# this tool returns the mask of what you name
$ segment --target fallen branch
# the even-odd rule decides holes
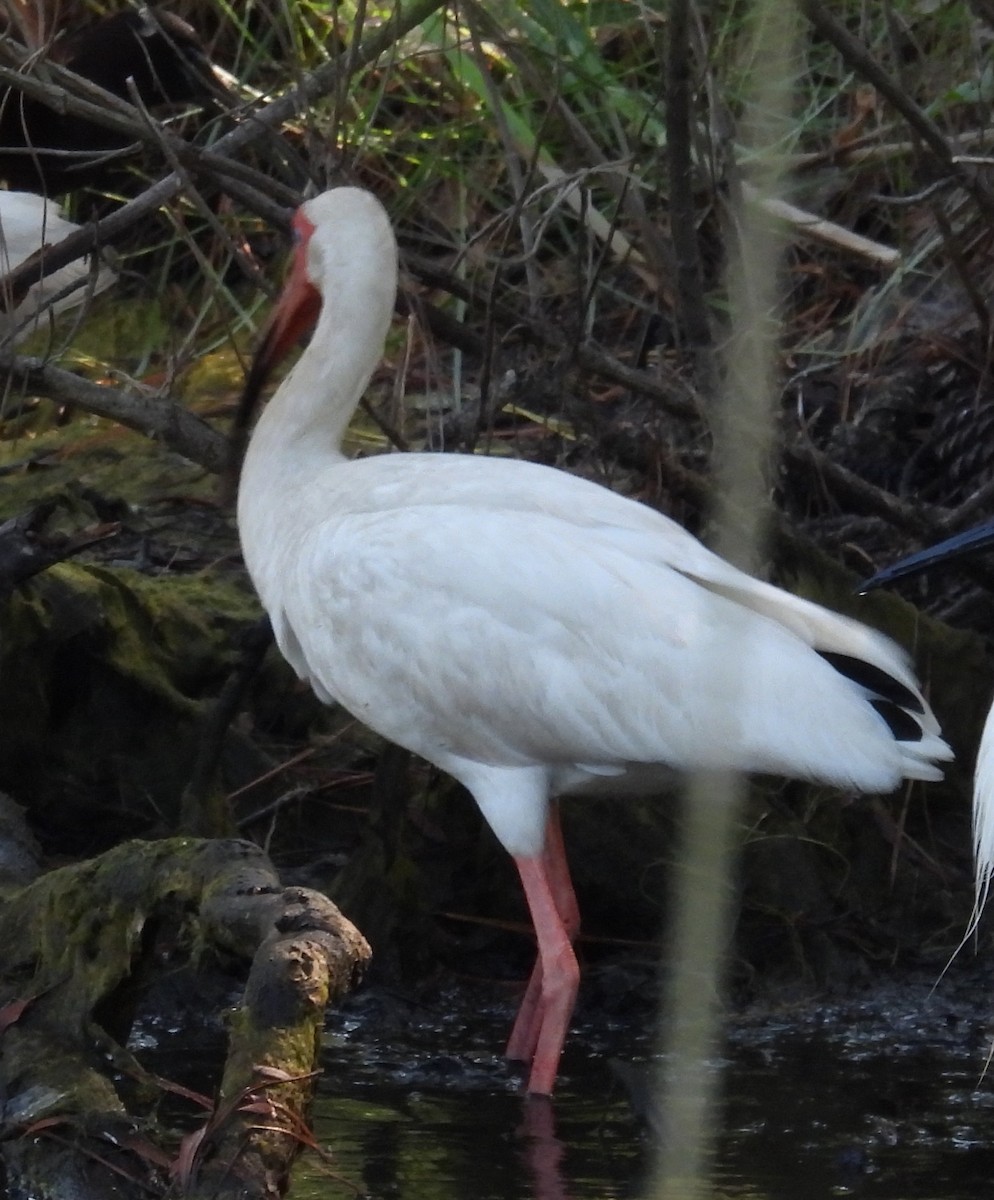
[[[162,395],[139,389],[93,384],[70,372],[39,359],[0,352],[0,373],[25,390],[44,396],[55,402],[76,406],[97,416],[110,419],[144,434],[213,472],[220,472],[226,460],[226,438],[198,416]]]
[[[366,941],[328,899],[305,889],[283,889],[262,851],[247,842],[176,840],[125,843],[94,860],[51,872],[25,887],[0,910],[0,942],[5,950],[0,982],[4,1019],[0,1075],[5,1093],[3,1157],[7,1187],[20,1194],[34,1194],[44,1180],[46,1193],[88,1197],[165,1195],[176,1176],[190,1197],[238,1196],[242,1200],[280,1195],[304,1139],[325,1007],[353,987],[370,957]],[[158,1006],[158,981],[168,975],[187,997],[180,1008],[188,1013],[199,1010],[194,988],[217,969],[229,975],[242,962],[251,961],[243,996],[229,1026],[227,1058],[216,1106],[194,1143],[161,1126],[148,1112],[163,1090],[196,1097],[149,1074],[124,1046],[133,1017],[144,1005]]]

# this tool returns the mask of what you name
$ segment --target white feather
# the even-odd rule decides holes
[[[986,719],[978,752],[974,780],[973,825],[976,869],[976,887],[977,891],[974,917],[971,928],[975,925],[986,903],[994,874],[994,705]]]
[[[452,455],[387,455],[349,463],[341,453],[341,436],[382,351],[396,290],[396,247],[386,215],[371,195],[339,188],[303,206],[313,226],[307,272],[326,300],[310,345],[259,421],[245,461],[237,512],[245,559],[285,656],[324,700],[336,700],[373,729],[447,770],[471,790],[504,846],[518,856],[540,851],[548,796],[636,775],[640,783],[669,768],[731,767],[814,779],[864,791],[889,791],[905,778],[940,779],[937,763],[951,757],[903,652],[881,634],[738,572],[664,515],[569,474],[518,460]],[[901,682],[920,706],[921,740],[897,741],[861,686],[838,672],[817,651],[859,658]]]

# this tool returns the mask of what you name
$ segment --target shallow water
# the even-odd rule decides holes
[[[596,1200],[642,1195],[652,1155],[652,1137],[633,1113],[629,1092],[638,1095],[651,1075],[648,1033],[591,1021],[573,1029],[554,1105],[524,1100],[498,1052],[511,1017],[509,1007],[482,1007],[476,992],[448,992],[424,1007],[372,992],[332,1019],[314,1131],[335,1158],[330,1166],[309,1155],[297,1166],[292,1200],[328,1200],[359,1196],[413,1200]],[[989,980],[977,977],[944,984],[931,996],[929,981],[917,980],[879,990],[854,1003],[738,1017],[730,1030],[723,1067],[726,1098],[714,1174],[716,1196],[808,1200],[845,1196],[892,1200],[973,1200],[990,1193],[994,1170],[994,1081],[980,1082],[989,1033],[984,997],[994,998]]]

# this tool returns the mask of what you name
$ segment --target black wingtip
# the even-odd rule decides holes
[[[888,703],[913,713],[924,714],[924,706],[918,695],[904,684],[882,669],[855,656],[829,651],[819,651],[820,656],[844,676]]]

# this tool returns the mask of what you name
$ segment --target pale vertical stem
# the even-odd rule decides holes
[[[720,1074],[716,1062],[721,1046],[726,953],[734,918],[734,871],[737,849],[737,816],[745,790],[745,778],[733,772],[700,772],[690,780],[685,798],[685,821],[671,889],[675,899],[673,922],[666,950],[664,1002],[661,1035],[663,1054],[660,1084],[660,1102],[662,1141],[652,1193],[654,1200],[695,1200],[709,1194],[710,1155],[718,1124]]]
[[[725,356],[723,396],[714,426],[715,550],[737,565],[751,571],[761,559],[768,505],[767,463],[771,445],[773,407],[779,391],[776,380],[777,286],[781,239],[761,203],[778,193],[796,64],[794,60],[796,20],[795,7],[776,0],[757,0],[752,13],[752,60],[755,65],[747,108],[753,115],[741,139],[751,149],[750,181],[757,191],[753,202],[737,206],[728,252],[731,329]],[[746,779],[732,772],[703,772],[691,779],[686,793],[684,827],[674,872],[671,934],[666,949],[659,1099],[663,1141],[651,1190],[652,1200],[696,1200],[708,1194],[712,1152],[719,1121],[719,1074],[716,1060],[721,1048],[724,983],[728,949],[734,925],[734,882],[739,815],[746,790]],[[713,669],[723,680],[708,693],[726,698],[714,713],[713,738],[735,738],[739,632],[731,628],[714,632]]]

